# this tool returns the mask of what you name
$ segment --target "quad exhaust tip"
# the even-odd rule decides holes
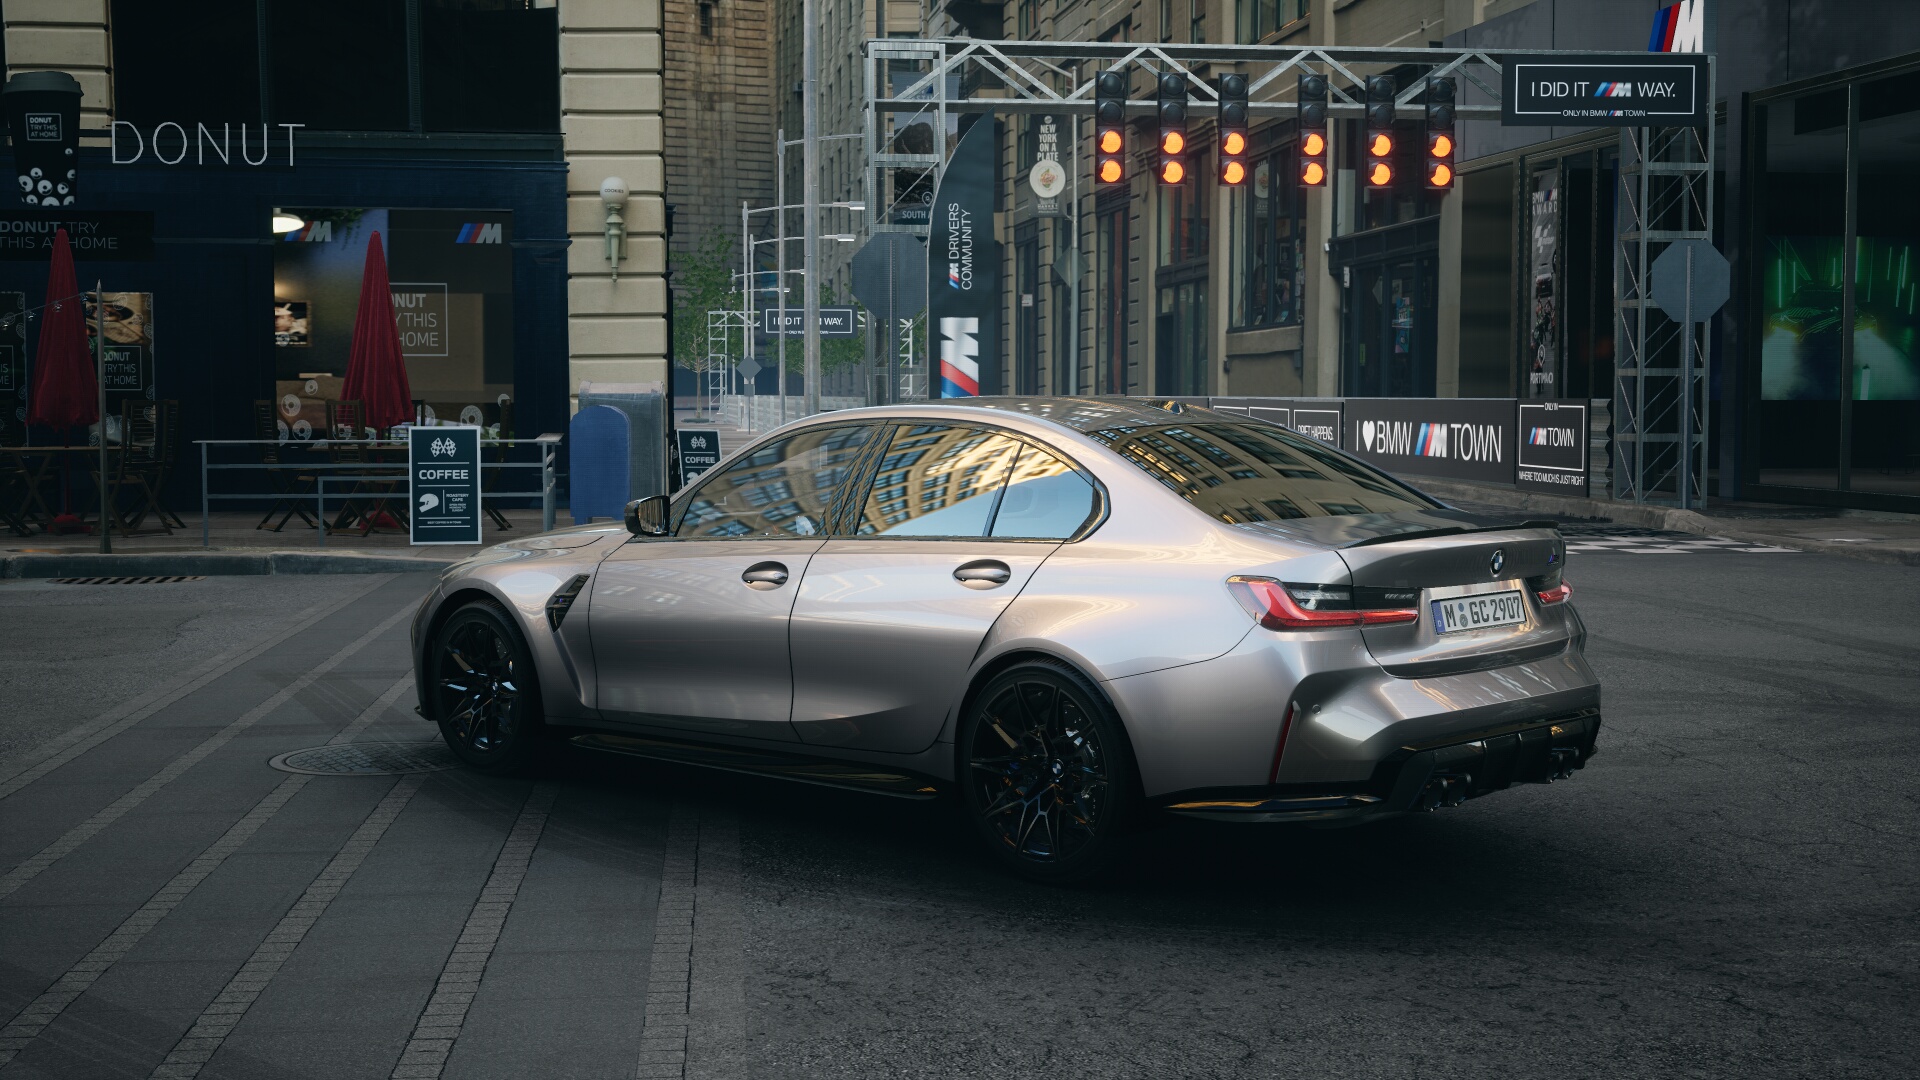
[[[1418,806],[1422,811],[1430,812],[1440,807],[1457,807],[1465,801],[1472,784],[1472,776],[1468,774],[1436,776],[1428,781],[1422,791]]]

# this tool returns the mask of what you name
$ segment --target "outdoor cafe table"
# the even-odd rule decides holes
[[[79,459],[82,467],[90,472],[98,471],[101,450],[98,446],[0,446],[0,453],[14,459],[8,471],[21,480],[24,489],[15,506],[0,506],[2,518],[18,535],[31,535],[26,526],[37,525],[50,532],[56,513],[48,508],[41,492],[55,463]],[[108,476],[99,476],[95,485],[97,489],[108,482]],[[109,455],[117,453],[117,449],[109,445]]]

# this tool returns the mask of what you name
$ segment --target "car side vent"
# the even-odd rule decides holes
[[[587,575],[582,574],[574,577],[553,594],[544,607],[551,628],[557,631],[574,601],[578,596],[588,579]]]

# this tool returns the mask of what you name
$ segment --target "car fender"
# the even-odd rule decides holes
[[[596,714],[592,698],[594,684],[587,612],[593,576],[603,558],[617,548],[625,529],[616,526],[540,536],[495,546],[444,570],[415,648],[415,665],[423,707],[431,675],[428,669],[432,636],[446,616],[466,602],[483,596],[500,605],[515,622],[532,656],[540,687],[544,714],[550,718],[594,718]],[[547,602],[575,577],[588,578],[558,630],[550,626],[546,613]]]

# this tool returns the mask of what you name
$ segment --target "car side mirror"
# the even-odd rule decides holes
[[[629,502],[625,509],[625,523],[629,532],[636,537],[658,537],[668,535],[670,531],[668,522],[669,498],[665,495],[656,495]]]

